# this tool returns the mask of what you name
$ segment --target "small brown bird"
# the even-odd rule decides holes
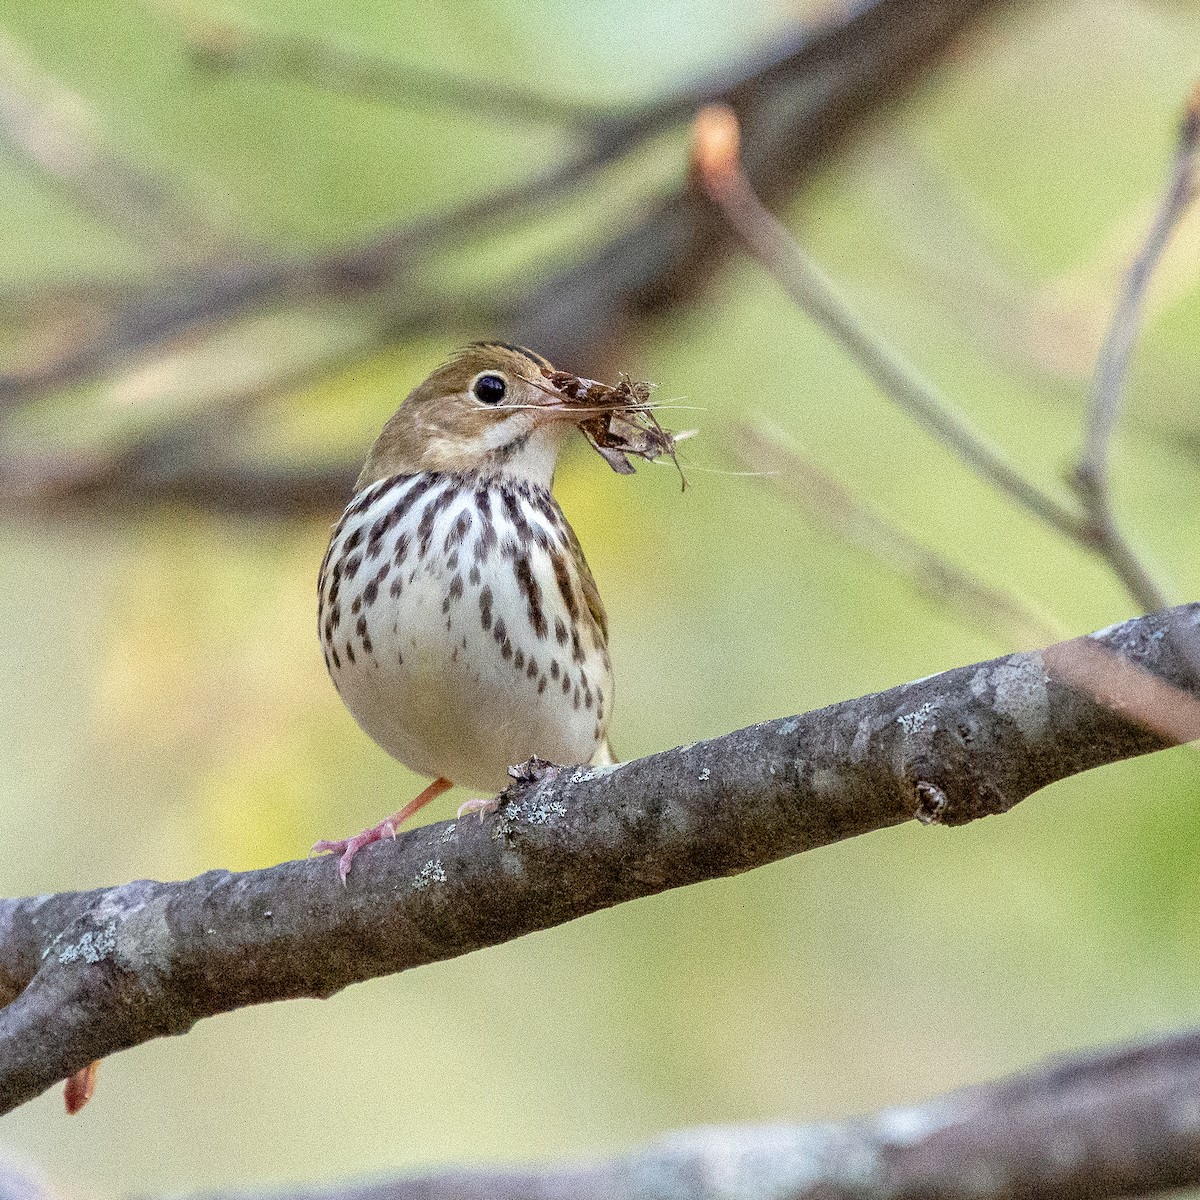
[[[648,458],[673,451],[672,440],[648,414],[646,385],[605,385],[562,372],[530,350],[501,343],[476,343],[457,353],[410,394],[378,436],[357,482],[355,496],[337,523],[319,574],[319,628],[326,665],[339,694],[363,730],[394,758],[434,781],[395,815],[347,840],[318,842],[313,850],[337,853],[343,882],[359,849],[381,838],[455,783],[495,794],[508,783],[508,767],[536,756],[558,763],[613,762],[607,738],[614,693],[604,608],[579,542],[551,493],[558,453],[569,432],[579,426],[616,471],[632,470],[622,451]],[[485,810],[495,803],[477,799],[459,810]]]

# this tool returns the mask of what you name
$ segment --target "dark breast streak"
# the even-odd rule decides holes
[[[340,672],[356,665],[380,667],[378,626],[373,626],[422,574],[436,577],[443,590],[441,609],[445,632],[462,633],[450,654],[453,662],[470,641],[486,644],[542,694],[551,686],[559,687],[574,709],[595,710],[598,727],[605,714],[604,688],[588,675],[588,664],[606,677],[610,670],[605,633],[596,617],[595,586],[562,511],[546,489],[526,482],[446,473],[395,476],[371,485],[352,501],[337,524],[320,571],[318,623],[326,664],[336,686]],[[518,596],[520,605],[497,612],[499,593]],[[401,647],[395,667],[404,666]]]

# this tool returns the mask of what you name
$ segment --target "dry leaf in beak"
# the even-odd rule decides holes
[[[579,422],[578,427],[594,448],[618,474],[632,474],[634,469],[627,456],[632,455],[652,461],[665,455],[675,459],[675,442],[671,434],[662,428],[653,413],[650,398],[652,385],[623,376],[615,386],[588,380],[583,380],[566,372],[554,372],[547,376],[558,391],[587,412]]]

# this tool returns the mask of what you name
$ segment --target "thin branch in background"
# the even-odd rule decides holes
[[[1066,631],[1004,589],[992,585],[923,544],[853,494],[848,487],[800,454],[780,430],[748,425],[738,428],[733,450],[735,457],[747,468],[767,474],[769,482],[797,506],[812,525],[858,549],[961,622],[977,628],[1005,648],[1028,648],[1065,636]]]
[[[351,299],[401,293],[401,304],[411,308],[420,286],[415,276],[436,254],[507,225],[515,225],[585,186],[594,176],[658,130],[646,110],[634,110],[605,120],[603,133],[554,164],[491,193],[456,204],[359,244],[289,261],[263,254],[224,258],[203,269],[153,283],[115,307],[104,303],[82,336],[58,340],[0,373],[0,411],[14,409],[54,390],[114,368],[149,349],[198,332],[217,333],[255,308],[341,297]],[[364,355],[399,336],[390,322],[380,321],[378,335],[363,340]],[[456,82],[445,81],[445,91],[467,103]],[[340,366],[340,355],[328,364],[331,371]],[[125,206],[119,195],[114,202],[123,212]],[[168,229],[164,236],[180,239]]]
[[[975,432],[949,401],[917,374],[906,361],[855,316],[783,225],[758,200],[741,166],[738,122],[732,111],[719,104],[700,111],[694,123],[693,165],[703,187],[754,256],[806,313],[835,338],[893,401],[954,452],[974,471],[1050,526],[1104,561],[1142,611],[1159,611],[1168,601],[1111,518],[1106,455],[1136,330],[1136,319],[1152,267],[1192,192],[1196,146],[1200,133],[1200,101],[1194,97],[1182,129],[1171,185],[1145,249],[1133,266],[1098,368],[1090,411],[1086,453],[1074,480],[1083,508],[1078,513],[1025,479],[992,444]]]
[[[95,332],[0,371],[0,412],[14,410],[60,388],[126,365],[128,361],[157,348],[167,352],[174,341],[197,335],[217,337],[250,312],[292,304],[376,302],[383,309],[391,301],[402,313],[417,309],[444,314],[452,310],[418,276],[435,255],[478,236],[526,218],[584,184],[629,147],[618,139],[575,153],[551,167],[488,195],[467,201],[385,233],[358,246],[291,261],[268,258],[216,262],[210,269],[146,288],[99,319]],[[402,316],[382,313],[373,333],[359,341],[360,359],[411,332]],[[464,301],[453,309],[455,326],[467,315],[481,316],[479,305]],[[341,354],[326,362],[326,375],[342,366]],[[501,315],[492,309],[487,316],[495,320]]]
[[[51,456],[0,458],[0,499],[9,511],[29,510],[79,516],[103,508],[110,512],[114,495],[128,508],[173,504],[250,519],[308,518],[337,512],[351,495],[360,466],[357,459],[352,463],[244,463],[224,461],[203,430],[190,442],[185,439],[192,423],[183,422],[156,437],[143,438],[123,452],[109,455],[84,452]]]
[[[693,163],[701,185],[749,250],[800,308],[842,347],[889,398],[999,492],[1015,500],[1049,525],[1077,541],[1085,530],[1080,516],[1067,505],[1030,483],[995,444],[984,438],[933,384],[922,377],[906,360],[856,316],[828,278],[802,250],[786,227],[760,203],[742,166],[739,125],[733,110],[721,104],[703,107],[694,122]]]
[[[1044,651],[1044,661],[1055,678],[1076,688],[1106,708],[1123,713],[1173,744],[1185,746],[1200,737],[1200,699],[1181,688],[1166,682],[1127,657],[1114,653],[1099,640],[1084,638],[1057,643]],[[1183,659],[1189,658],[1187,641],[1177,635],[1182,623],[1170,623],[1166,633]]]
[[[1155,1194],[1200,1183],[1200,1031],[1190,1030],[1140,1044],[1053,1060],[1003,1079],[970,1086],[903,1108],[889,1108],[841,1122],[703,1127],[676,1131],[632,1151],[606,1159],[543,1167],[481,1166],[382,1179],[256,1192],[258,1200],[681,1200],[728,1200],[771,1197],[783,1200],[1103,1200]],[[19,1200],[55,1200],[49,1189],[27,1190],[27,1173],[0,1161],[0,1194]],[[182,1200],[247,1200],[242,1188]]]
[[[488,312],[472,307],[474,296],[420,294],[391,309],[366,300],[356,309],[343,305],[340,322],[309,328],[290,322],[288,344],[282,353],[271,351],[273,339],[247,323],[180,346],[176,354],[159,354],[148,371],[130,371],[105,383],[97,393],[101,406],[112,410],[143,404],[152,412],[148,421],[102,440],[102,444],[60,451],[26,451],[0,443],[0,507],[22,510],[52,509],[61,514],[83,512],[89,505],[142,507],[157,503],[182,503],[196,508],[252,518],[306,517],[341,509],[360,468],[359,461],[331,462],[317,454],[312,460],[247,461],[229,453],[229,440],[256,418],[263,402],[364,363],[389,336],[418,338],[462,323],[461,332],[487,322]]]
[[[1131,356],[1137,338],[1149,282],[1174,230],[1195,196],[1196,184],[1197,148],[1200,143],[1200,86],[1193,95],[1181,124],[1167,186],[1145,239],[1124,277],[1116,307],[1097,363],[1089,394],[1087,421],[1083,451],[1075,469],[1076,482],[1087,490],[1105,493],[1109,487],[1111,443],[1124,393]]]
[[[146,288],[96,318],[93,329],[83,336],[53,342],[50,349],[0,371],[0,412],[25,405],[56,389],[121,366],[131,358],[197,332],[214,337],[251,311],[295,303],[371,300],[386,308],[392,295],[401,310],[449,311],[443,298],[421,294],[426,285],[418,277],[436,255],[537,215],[581,188],[655,132],[640,111],[607,125],[604,139],[592,141],[553,164],[483,196],[467,200],[374,237],[358,245],[291,260],[260,256],[215,262],[203,272],[192,272]],[[374,323],[378,332],[361,340],[360,359],[412,332],[403,317],[384,317]],[[482,321],[502,324],[506,314],[493,309],[485,318],[477,306],[464,301],[454,308],[455,315],[473,313]],[[344,359],[336,354],[326,365],[327,374],[339,369]]]
[[[1142,1043],[1049,1061],[1005,1078],[963,1088],[902,1108],[889,1108],[844,1121],[797,1124],[715,1126],[678,1130],[618,1156],[577,1163],[522,1167],[485,1165],[371,1180],[255,1191],[258,1200],[534,1200],[731,1200],[736,1197],[773,1197],[790,1200],[1068,1200],[1103,1200],[1155,1194],[1200,1183],[1200,1031],[1189,1030]],[[0,1155],[0,1195],[7,1200],[58,1200],[61,1193],[30,1167]],[[249,1193],[241,1187],[181,1200],[245,1200]]]
[[[374,55],[358,48],[344,47],[322,39],[267,32],[244,17],[217,16],[176,0],[148,0],[148,7],[157,12],[182,39],[196,66],[205,71],[269,77],[393,105],[431,104],[445,109],[460,109],[475,117],[550,125],[590,136],[629,115],[548,95],[536,95],[527,88],[508,86],[485,75],[455,76],[423,66]]]
[[[37,68],[9,37],[0,32],[0,146],[51,180],[81,209],[136,241],[173,260],[202,257],[231,249],[228,235],[183,201],[160,179],[120,158],[106,145],[83,98]]]
[[[911,87],[956,37],[986,14],[1005,7],[1007,0],[946,0],[914,10],[907,0],[872,0],[816,29],[806,28],[699,90],[716,89],[741,111],[746,127],[748,160],[757,186],[768,196],[789,193],[824,165],[829,155],[881,107]],[[596,357],[634,328],[642,330],[648,315],[690,299],[722,262],[729,234],[684,186],[584,259],[529,285],[524,279],[503,290],[511,297],[491,328],[538,347],[551,358],[577,364]],[[11,408],[67,384],[95,377],[184,333],[214,329],[239,317],[248,306],[286,303],[307,286],[306,300],[336,299],[349,292],[360,298],[396,284],[411,264],[397,259],[426,241],[437,217],[353,246],[292,263],[224,263],[166,289],[156,286],[104,322],[109,333],[46,364],[0,375],[0,408]],[[694,97],[683,91],[621,119],[631,147],[675,121]],[[562,181],[585,180],[591,161],[615,161],[621,151],[610,130],[602,142],[591,144],[558,168]],[[472,203],[491,218],[504,219],[504,197],[486,197]],[[531,189],[547,186],[546,178],[528,184]]]
[[[696,82],[677,87],[658,98],[618,107],[541,94],[489,80],[450,75],[317,38],[280,34],[262,29],[243,16],[215,15],[195,8],[188,0],[143,0],[182,40],[200,69],[274,78],[395,105],[432,104],[488,119],[513,119],[556,126],[597,144],[625,142],[690,120],[698,106],[765,83],[791,59],[807,53],[814,43],[813,29],[804,23],[771,38],[765,47],[736,58]]]
[[[556,126],[593,144],[607,159],[636,141],[689,120],[699,106],[735,93],[757,90],[793,57],[806,54],[814,44],[813,30],[807,25],[771,38],[766,48],[741,56],[695,83],[678,87],[658,98],[621,106],[603,106],[494,82],[436,71],[321,39],[269,32],[242,16],[216,16],[196,8],[187,0],[143,0],[182,40],[199,69],[272,78],[395,105],[430,104],[449,109],[460,108],[473,117],[496,120],[511,119]]]
[[[1197,149],[1200,144],[1200,86],[1193,93],[1180,129],[1167,187],[1144,242],[1123,279],[1116,307],[1098,360],[1089,393],[1084,443],[1071,477],[1089,520],[1089,531],[1100,552],[1144,610],[1157,610],[1168,602],[1165,593],[1140,560],[1118,526],[1113,515],[1110,460],[1112,441],[1125,389],[1133,348],[1137,340],[1148,284],[1170,238],[1196,192]]]
[[[270,309],[296,302],[375,305],[381,320],[356,348],[325,363],[330,372],[411,335],[406,312],[414,304],[445,314],[440,297],[429,298],[431,255],[534,213],[590,183],[597,170],[640,148],[643,139],[693,111],[695,95],[725,94],[742,112],[755,184],[771,195],[790,193],[826,163],[829,153],[862,127],[882,102],[905,92],[954,38],[988,12],[1004,8],[1004,0],[950,0],[914,11],[906,0],[875,0],[819,29],[803,28],[698,86],[630,112],[598,142],[592,141],[536,176],[351,246],[292,261],[232,261],[152,287],[96,314],[90,327],[0,375],[0,410],[12,410],[69,384],[85,383],[172,345],[181,337],[216,338],[251,308]],[[455,337],[495,333],[535,346],[552,358],[602,374],[603,360],[632,328],[641,330],[651,315],[691,298],[722,262],[729,232],[684,185],[582,260],[530,283],[525,278],[491,290],[503,301],[461,305],[435,332]],[[90,464],[81,463],[80,483],[93,503],[149,502],[159,495],[205,506],[213,495],[213,463],[202,464],[194,481],[179,456],[154,468],[155,438],[134,473],[111,471],[107,490]],[[284,473],[265,465],[260,489],[248,467],[233,468],[238,496],[269,498],[272,515],[285,516],[327,493],[327,470],[317,466],[310,481],[299,466]],[[54,505],[70,504],[71,462],[37,463],[25,457],[12,489],[21,505],[36,504],[39,493]],[[267,397],[258,389],[245,397],[247,410]],[[296,488],[293,505],[286,481]]]

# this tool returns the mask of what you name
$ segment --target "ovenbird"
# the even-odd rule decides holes
[[[395,815],[347,840],[317,842],[314,850],[337,853],[343,882],[359,849],[384,836],[454,783],[493,793],[507,785],[509,767],[536,756],[556,763],[613,762],[607,738],[614,695],[605,610],[580,545],[551,491],[558,454],[567,434],[579,426],[617,471],[631,470],[620,450],[650,458],[674,447],[655,421],[643,422],[645,385],[611,387],[557,370],[535,352],[502,343],[476,343],[459,352],[410,393],[386,425],[370,452],[350,503],[335,526],[319,575],[319,629],[327,668],[342,699],[362,729],[393,757],[434,782]],[[487,810],[494,802],[472,801],[462,809]]]

